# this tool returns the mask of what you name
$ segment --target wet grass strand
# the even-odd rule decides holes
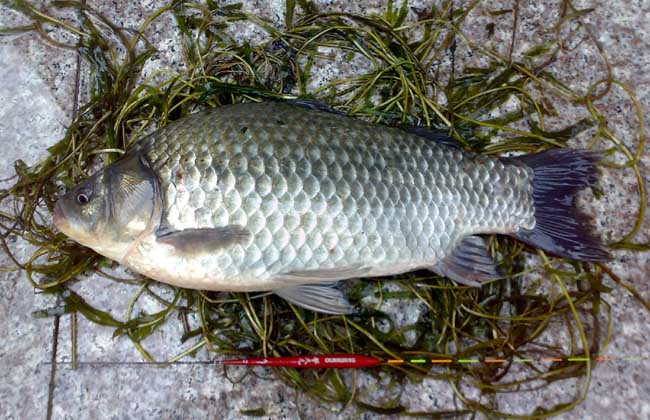
[[[610,169],[634,172],[639,190],[637,219],[612,247],[644,252],[650,245],[636,241],[645,212],[646,193],[638,165],[644,142],[643,114],[631,89],[613,78],[607,57],[589,31],[582,42],[594,42],[602,55],[607,74],[584,93],[573,89],[550,74],[558,55],[573,45],[563,29],[591,11],[577,10],[569,0],[560,5],[560,19],[553,25],[556,37],[521,54],[502,55],[475,41],[459,29],[479,1],[457,10],[450,1],[437,8],[413,11],[407,2],[389,2],[382,15],[365,16],[343,12],[321,12],[308,0],[287,0],[282,28],[236,5],[223,6],[216,2],[175,1],[150,14],[136,30],[121,29],[88,5],[59,0],[43,11],[22,0],[11,5],[31,20],[30,25],[0,29],[2,35],[36,31],[44,42],[78,51],[89,68],[89,100],[67,130],[65,137],[48,149],[49,157],[33,166],[15,162],[16,178],[12,186],[1,190],[0,237],[4,249],[36,289],[62,296],[62,308],[36,312],[37,317],[74,312],[129,339],[146,360],[156,361],[146,348],[147,338],[173,318],[182,321],[183,335],[167,338],[184,342],[186,349],[167,358],[171,362],[195,355],[202,348],[222,355],[283,356],[316,353],[363,353],[384,359],[435,358],[473,359],[502,358],[507,364],[389,365],[365,373],[388,384],[394,398],[376,398],[371,387],[360,387],[356,372],[275,370],[273,375],[321,400],[380,413],[418,416],[457,417],[473,411],[506,418],[544,418],[572,409],[585,398],[594,363],[538,362],[541,357],[588,357],[604,353],[613,328],[607,296],[611,289],[604,284],[605,277],[624,287],[650,311],[650,306],[628,281],[614,274],[606,265],[573,262],[547,256],[508,238],[492,237],[489,245],[507,279],[494,281],[480,289],[466,288],[422,271],[394,279],[390,289],[385,280],[352,283],[349,293],[352,304],[375,299],[360,314],[347,317],[319,315],[293,306],[268,294],[226,294],[169,288],[166,295],[143,278],[120,279],[107,273],[112,264],[92,251],[70,241],[51,227],[49,215],[60,192],[88,175],[95,168],[113,161],[145,134],[196,111],[238,102],[300,98],[316,99],[352,116],[390,125],[421,125],[447,131],[467,148],[482,153],[534,152],[566,145],[568,140],[588,130]],[[68,286],[91,272],[119,281],[139,284],[122,319],[113,316],[104,308],[95,308]],[[523,414],[499,412],[494,399],[498,394],[539,388],[565,378],[579,378],[579,392],[568,401]],[[400,390],[406,380],[417,381],[429,378],[447,381],[464,407],[456,411],[416,412],[401,404]],[[612,133],[595,104],[614,89],[622,89],[633,104],[639,121],[637,149],[633,151]],[[143,68],[156,52],[146,35],[153,24],[167,16],[175,21],[183,62],[179,69],[161,69],[143,75]],[[545,120],[557,116],[553,98],[561,98],[586,111],[589,116],[550,130]],[[419,302],[420,314],[415,323],[403,326],[382,310],[382,304],[398,301]],[[449,55],[462,46],[485,59],[486,66],[458,68],[443,64]],[[358,72],[314,84],[320,66],[357,62]],[[235,38],[233,28],[246,22],[269,35],[258,46]],[[9,239],[18,237],[35,247],[35,253],[25,261],[15,259]],[[49,36],[49,29],[68,32],[80,40],[73,46]],[[543,337],[551,327],[566,332],[570,342],[550,342]],[[142,300],[154,301],[163,309],[148,314],[136,308]],[[77,10],[80,19],[73,23],[55,17],[60,10]],[[626,158],[623,165],[607,161],[615,153]],[[264,415],[264,409],[252,408],[241,415]],[[470,398],[469,389],[480,390],[481,399]],[[525,267],[532,255],[539,266]],[[517,358],[532,358],[532,362],[512,363]],[[496,112],[515,102],[515,110]]]

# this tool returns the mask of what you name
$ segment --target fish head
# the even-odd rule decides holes
[[[154,231],[158,223],[161,206],[161,199],[158,180],[146,161],[138,152],[128,154],[113,164],[101,170],[77,185],[59,199],[54,208],[53,222],[56,228],[78,243],[91,248],[101,254],[117,261],[121,261],[130,247],[143,235]]]

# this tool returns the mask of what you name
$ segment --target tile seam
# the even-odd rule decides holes
[[[56,359],[58,348],[58,339],[60,323],[60,315],[56,315],[54,319],[53,337],[52,344],[50,378],[48,386],[48,398],[46,416],[46,420],[51,420],[52,418],[54,405],[54,398],[56,387],[56,383],[57,363]],[[80,79],[81,55],[77,52],[76,57],[75,74],[75,78],[73,98],[72,121],[76,119],[78,113],[79,101]],[[85,6],[87,0],[81,0],[81,6]],[[79,38],[79,43],[82,41]]]

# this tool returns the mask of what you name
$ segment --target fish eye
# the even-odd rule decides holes
[[[76,196],[76,200],[78,204],[83,205],[89,202],[89,195],[84,192],[79,192]]]

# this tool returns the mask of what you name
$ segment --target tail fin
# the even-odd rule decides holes
[[[536,225],[532,230],[523,229],[512,235],[522,241],[553,254],[578,260],[591,261],[599,261],[611,259],[611,255],[606,251],[600,241],[590,231],[590,219],[575,208],[575,200],[578,192],[594,183],[597,177],[596,165],[599,159],[595,153],[583,150],[561,149],[553,149],[545,152],[506,159],[509,163],[521,163],[534,170],[533,191]]]

